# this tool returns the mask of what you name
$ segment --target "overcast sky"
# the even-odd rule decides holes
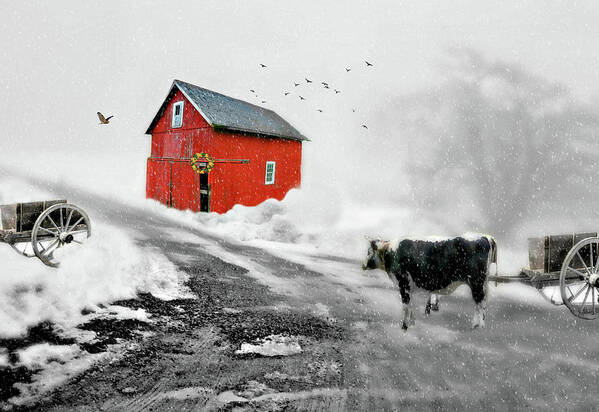
[[[498,1],[328,1],[241,1],[104,1],[100,2],[58,1],[0,2],[2,46],[0,50],[0,96],[2,140],[15,140],[22,144],[69,136],[86,130],[86,123],[96,125],[95,111],[116,115],[115,122],[135,140],[142,134],[175,77],[198,85],[258,103],[248,89],[256,89],[268,107],[280,112],[302,131],[314,138],[322,129],[328,134],[341,114],[326,116],[336,110],[360,107],[357,124],[368,121],[368,110],[389,96],[434,83],[443,76],[437,65],[448,47],[471,47],[481,51],[489,58],[519,63],[535,73],[564,83],[583,98],[593,97],[598,89],[599,55],[597,51],[599,9],[593,1]],[[343,92],[336,101],[321,90],[305,91],[307,102],[281,94],[285,90],[295,91],[292,81],[302,81],[306,76],[335,85]],[[374,62],[375,67],[365,71],[363,60]],[[319,118],[316,108],[326,110]],[[260,70],[259,62],[269,66]]]

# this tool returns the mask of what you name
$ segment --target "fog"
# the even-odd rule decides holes
[[[399,158],[403,167],[385,176],[389,183],[403,182],[407,190],[397,194],[395,200],[429,212],[434,210],[437,217],[459,222],[471,229],[492,233],[499,238],[568,231],[596,229],[597,213],[593,205],[599,200],[599,195],[594,190],[598,169],[594,160],[599,152],[597,137],[599,116],[596,108],[579,100],[562,84],[549,81],[515,64],[488,60],[474,50],[452,50],[447,60],[446,71],[448,79],[437,87],[398,97],[390,105],[392,109],[381,113],[381,122],[398,132],[382,144],[379,159],[383,165]]]
[[[175,78],[274,109],[312,140],[304,144],[303,191],[330,209],[361,205],[365,211],[409,208],[444,227],[446,232],[485,231],[504,239],[522,239],[529,234],[595,229],[594,194],[597,115],[592,104],[597,101],[599,57],[594,50],[598,9],[590,2],[547,2],[541,9],[536,2],[482,2],[478,1],[407,3],[395,1],[359,2],[284,2],[264,1],[141,2],[32,2],[0,5],[4,21],[0,31],[3,46],[0,55],[1,156],[19,159],[21,169],[51,168],[54,161],[65,163],[65,157],[89,158],[89,171],[73,170],[73,174],[114,175],[114,169],[133,171],[117,180],[133,193],[141,193],[150,139],[143,134]],[[115,116],[108,127],[98,125],[96,111]],[[122,167],[104,161],[113,154]],[[323,89],[321,81],[331,83],[331,90]]]

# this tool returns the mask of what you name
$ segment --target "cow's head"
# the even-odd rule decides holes
[[[380,240],[368,239],[369,243],[370,243],[366,258],[362,265],[362,270],[366,270],[379,269],[385,270],[384,255],[388,245],[388,242]]]

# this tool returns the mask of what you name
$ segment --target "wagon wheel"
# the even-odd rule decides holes
[[[49,266],[58,267],[59,263],[54,256],[54,253],[57,249],[70,244],[82,244],[87,238],[91,236],[91,227],[89,219],[86,213],[79,207],[73,204],[61,203],[50,207],[40,214],[35,223],[32,232],[32,238],[31,242],[34,253],[42,262]]]
[[[10,246],[18,253],[24,256],[29,257],[34,257],[36,256],[33,250],[31,242],[20,242],[16,243],[10,243]]]
[[[599,315],[599,237],[593,237],[584,239],[577,243],[569,252],[564,260],[560,274],[560,288],[562,300],[574,315],[583,319],[596,319]]]
[[[554,305],[558,306],[564,304],[561,295],[560,286],[542,286],[537,286],[538,292],[549,302]]]

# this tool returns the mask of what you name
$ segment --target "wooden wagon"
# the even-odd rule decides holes
[[[560,305],[565,304],[574,315],[583,319],[596,319],[599,315],[599,237],[597,232],[560,235],[550,235],[538,238],[528,238],[529,262],[529,268],[523,268],[518,276],[490,276],[489,279],[498,282],[520,282],[535,287],[551,304]]]
[[[91,227],[88,215],[79,207],[69,203],[65,200],[52,200],[46,201],[0,205],[0,241],[8,244],[16,251],[25,257],[37,257],[48,266],[57,267],[59,263],[55,253],[57,249],[73,244],[82,244],[91,234]]]

